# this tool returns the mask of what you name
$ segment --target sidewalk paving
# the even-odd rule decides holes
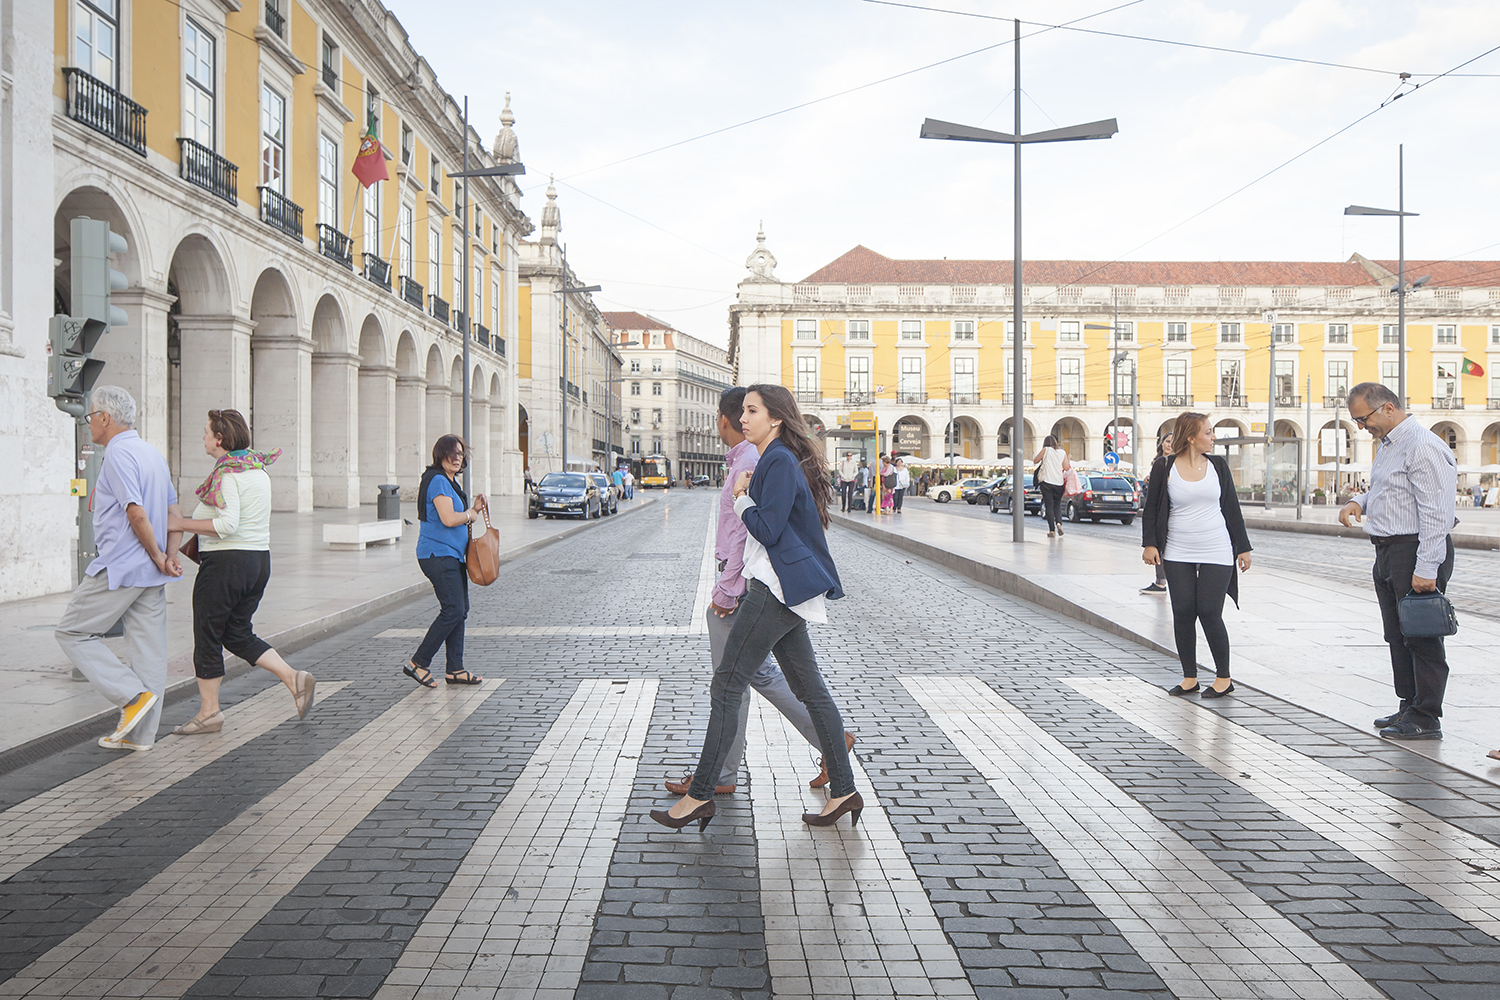
[[[374,504],[354,509],[317,509],[309,513],[273,513],[271,523],[273,577],[255,617],[257,634],[274,645],[283,647],[385,610],[431,591],[416,562],[414,552],[418,532],[413,504],[403,504],[403,516],[411,520],[397,544],[367,547],[364,551],[331,551],[322,539],[323,524],[375,520]],[[72,669],[52,634],[71,596],[62,593],[0,604],[0,642],[6,650],[7,669],[0,673],[0,753],[23,747],[63,729],[111,715],[117,710],[87,683],[71,680]],[[618,515],[584,522],[526,518],[524,496],[491,497],[491,520],[500,533],[502,563],[585,529],[609,523]],[[183,578],[167,586],[169,670],[168,691],[192,684],[192,592],[196,566],[186,560]],[[620,502],[620,515],[653,502],[639,492],[634,499]],[[123,639],[108,639],[111,649],[123,656]],[[230,670],[244,661],[229,656]]]
[[[1047,538],[1042,522],[1029,520],[1024,544],[1013,543],[1010,519],[983,520],[953,516],[919,500],[908,503],[900,516],[831,515],[835,523],[941,564],[971,578],[1176,657],[1169,601],[1137,592],[1150,579],[1137,545],[1093,537]],[[1372,720],[1394,709],[1388,648],[1382,637],[1380,613],[1367,574],[1342,587],[1319,578],[1253,566],[1241,579],[1240,609],[1228,602],[1225,618],[1231,636],[1234,681],[1370,733]],[[1447,645],[1451,673],[1445,701],[1444,740],[1401,744],[1414,751],[1488,781],[1500,783],[1500,766],[1484,758],[1487,751],[1500,746],[1500,677],[1495,669],[1500,623],[1469,615]],[[1491,560],[1500,571],[1500,555],[1464,550],[1457,558]],[[1209,660],[1206,642],[1199,636],[1199,664]]]

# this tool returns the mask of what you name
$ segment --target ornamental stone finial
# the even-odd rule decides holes
[[[496,135],[493,144],[493,154],[499,163],[513,163],[519,160],[518,140],[512,128],[515,119],[510,107],[511,94],[506,91],[504,108],[500,116],[501,128]]]
[[[777,281],[773,271],[778,261],[766,246],[763,219],[757,234],[757,245],[746,260],[746,267],[751,272],[750,281]]]

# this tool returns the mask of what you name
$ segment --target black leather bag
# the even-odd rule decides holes
[[[1454,635],[1458,630],[1458,622],[1454,608],[1444,594],[1438,591],[1422,593],[1410,592],[1398,602],[1398,613],[1402,635],[1408,637],[1442,637]]]

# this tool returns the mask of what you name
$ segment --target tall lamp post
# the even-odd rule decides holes
[[[920,138],[1011,144],[1014,148],[1014,184],[1013,315],[1016,355],[1019,362],[1023,357],[1024,330],[1022,312],[1022,189],[1021,148],[1022,144],[1110,138],[1118,132],[1117,120],[1111,119],[1029,134],[1021,133],[1021,89],[1020,22],[1014,20],[1014,135],[930,119],[925,119],[920,132]],[[1024,362],[1014,365],[1012,395],[1012,518],[1014,542],[1024,542],[1024,461],[1018,441],[1024,441]]]
[[[1398,209],[1394,210],[1355,205],[1348,206],[1344,211],[1345,216],[1398,216],[1398,264],[1397,285],[1393,292],[1398,298],[1398,393],[1404,410],[1407,406],[1406,379],[1407,360],[1406,354],[1405,297],[1414,289],[1426,283],[1431,278],[1424,276],[1408,287],[1404,275],[1404,217],[1416,216],[1420,213],[1404,211],[1404,145],[1398,145]]]

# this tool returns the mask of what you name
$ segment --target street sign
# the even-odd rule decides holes
[[[920,424],[904,423],[897,428],[897,435],[896,449],[903,451],[914,452],[922,446],[922,436]]]
[[[1112,451],[1105,453],[1103,461],[1106,466],[1115,467],[1119,462],[1119,457],[1115,452]]]
[[[854,411],[849,414],[851,430],[862,431],[875,431],[875,416],[873,411]]]

